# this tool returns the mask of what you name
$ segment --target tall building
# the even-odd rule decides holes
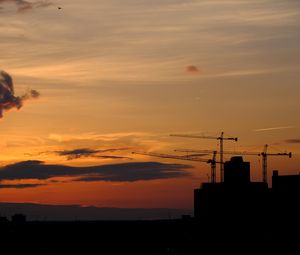
[[[234,218],[236,219],[247,216],[254,217],[259,217],[259,213],[263,210],[267,210],[268,206],[268,201],[269,191],[267,183],[261,182],[251,182],[250,173],[250,163],[243,161],[243,157],[232,157],[230,161],[225,162],[224,167],[224,182],[220,183],[203,183],[200,188],[194,190],[194,214],[195,218],[206,217],[212,217],[216,218],[221,214],[228,219]]]
[[[240,156],[234,156],[236,157],[232,157],[230,161],[225,162],[224,167],[224,182],[229,185],[229,184],[234,185],[247,185],[251,182],[250,177],[250,162],[244,162],[242,157]]]

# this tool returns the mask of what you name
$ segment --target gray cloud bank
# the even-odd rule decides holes
[[[9,188],[18,189],[33,188],[45,185],[43,184],[0,184],[0,189],[11,189]]]
[[[189,165],[179,164],[169,164],[154,162],[144,162],[128,163],[82,167],[77,167],[62,165],[48,165],[41,161],[34,160],[30,161],[25,161],[5,166],[0,168],[0,180],[3,181],[30,180],[30,179],[45,180],[57,177],[72,177],[74,181],[85,181],[83,182],[95,181],[130,182],[145,180],[165,179],[190,176],[191,175],[185,170],[193,167]],[[16,188],[26,188],[26,186],[16,186]],[[38,186],[38,184],[32,184],[30,187]]]

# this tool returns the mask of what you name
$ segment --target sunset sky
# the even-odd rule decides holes
[[[210,165],[206,164],[136,155],[132,155],[131,151],[148,151],[175,154],[174,149],[218,149],[218,141],[212,140],[169,137],[171,133],[210,135],[217,136],[224,130],[226,136],[239,137],[239,142],[225,142],[225,149],[240,151],[262,151],[264,144],[269,144],[269,152],[293,152],[293,157],[269,157],[269,178],[273,169],[278,169],[281,174],[297,174],[300,170],[300,85],[300,2],[296,0],[275,1],[270,0],[73,0],[50,1],[0,0],[0,69],[8,73],[13,79],[16,98],[33,89],[41,93],[39,98],[26,101],[20,110],[13,109],[4,112],[0,122],[0,202],[32,202],[36,203],[93,205],[101,207],[156,207],[193,208],[193,189],[209,179]],[[261,158],[248,155],[252,168],[252,180],[261,181]]]

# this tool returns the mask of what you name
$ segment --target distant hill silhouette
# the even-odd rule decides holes
[[[10,219],[13,214],[23,214],[27,216],[27,220],[32,221],[84,221],[107,220],[148,220],[171,219],[176,219],[181,218],[182,215],[193,215],[193,209],[180,209],[158,208],[110,208],[88,207],[84,207],[77,205],[50,205],[27,203],[0,203],[0,216],[4,216]]]

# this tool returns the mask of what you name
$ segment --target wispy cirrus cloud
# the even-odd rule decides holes
[[[86,133],[81,133],[75,134],[77,133],[71,134],[65,134],[53,133],[49,134],[48,138],[51,140],[58,142],[78,141],[82,140],[101,141],[114,141],[122,138],[133,137],[143,137],[151,135],[150,133],[138,132],[130,132],[118,133],[100,134],[92,132],[88,132]]]
[[[36,1],[32,2],[24,0],[0,0],[0,5],[7,3],[12,3],[16,5],[17,6],[17,10],[18,12],[22,12],[36,8],[48,7],[49,6],[53,4],[49,1],[46,0],[42,1]],[[5,9],[1,6],[1,9]]]
[[[289,139],[285,140],[286,143],[295,144],[300,144],[300,139],[295,138],[293,139]]]
[[[163,140],[167,135],[163,133],[139,132],[131,132],[109,133],[104,133],[104,134],[93,132],[77,132],[72,133],[53,133],[49,134],[48,138],[48,142],[62,149],[57,150],[55,149],[51,150],[50,153],[56,151],[59,156],[67,156],[67,154],[82,154],[82,158],[84,155],[109,152],[121,151],[123,150],[126,155],[126,150],[139,148],[141,150],[147,150],[150,148],[154,150],[158,150],[169,146],[169,143]],[[98,149],[93,149],[99,147],[100,143],[102,148]],[[83,151],[73,151],[77,148]],[[71,150],[64,148],[76,148]]]
[[[278,130],[291,129],[297,127],[295,126],[278,126],[280,127],[276,127],[262,128],[253,130],[254,132],[258,132],[269,131]]]
[[[161,179],[177,178],[190,176],[190,173],[185,170],[189,169],[193,167],[189,165],[179,164],[170,164],[155,162],[142,162],[128,163],[104,165],[100,165],[84,167],[76,167],[64,165],[53,165],[47,164],[42,161],[33,160],[31,161],[25,161],[0,167],[0,177],[1,181],[37,180],[43,181],[58,177],[69,177],[76,181],[82,181],[86,182],[91,181],[129,182],[142,181]],[[39,184],[21,184],[24,186],[15,186],[21,188],[27,188],[36,186],[45,185],[45,183]],[[12,185],[10,184],[1,184],[4,185]],[[6,186],[9,187],[14,187],[12,186]]]

